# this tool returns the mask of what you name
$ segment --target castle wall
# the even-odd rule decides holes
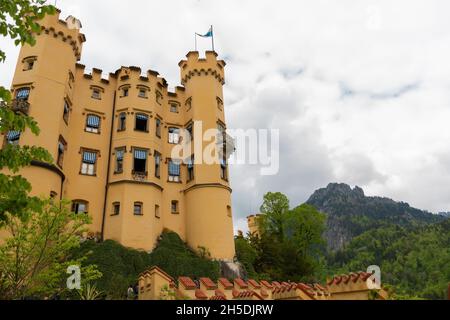
[[[33,47],[25,45],[21,50],[12,86],[14,94],[22,87],[30,87],[29,114],[36,119],[42,132],[37,138],[27,131],[20,136],[20,144],[43,146],[53,155],[54,163],[50,165],[34,165],[20,171],[31,181],[33,194],[47,196],[51,194],[85,204],[87,213],[92,217],[91,233],[102,234],[104,239],[114,239],[127,246],[148,251],[153,249],[160,234],[165,229],[177,232],[194,250],[199,246],[207,248],[214,258],[231,260],[234,256],[234,248],[230,193],[228,177],[222,177],[220,164],[194,164],[194,179],[187,181],[188,165],[181,165],[179,182],[169,178],[169,162],[172,156],[172,149],[179,146],[169,138],[169,128],[183,129],[195,121],[202,121],[203,130],[225,126],[223,106],[224,62],[217,59],[217,53],[207,51],[205,60],[198,57],[198,52],[190,52],[180,64],[183,87],[177,87],[175,92],[169,92],[167,82],[152,70],[144,72],[138,67],[123,67],[105,77],[102,70],[94,69],[88,74],[84,65],[78,63],[85,38],[79,29],[80,25],[73,17],[66,22],[59,19],[59,12],[42,20],[42,32],[37,35],[37,43]],[[144,131],[137,130],[137,117],[147,117],[147,126]],[[137,173],[135,166],[137,156],[145,158],[145,166]],[[30,70],[24,70],[28,57],[34,57],[35,62]],[[117,170],[116,157],[123,152],[122,170]],[[64,146],[63,161],[57,162],[61,141]],[[160,155],[159,175],[156,174],[156,153]],[[87,128],[92,117],[96,119],[96,129]],[[192,151],[199,156],[207,144],[200,144],[200,149]],[[90,160],[95,153],[93,167],[82,162]],[[141,214],[136,214],[136,203],[141,205]],[[157,120],[160,124],[160,136],[157,135]],[[122,129],[122,116],[125,124]]]

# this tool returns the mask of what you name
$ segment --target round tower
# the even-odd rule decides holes
[[[181,83],[185,86],[186,98],[185,106],[187,118],[193,121],[194,146],[193,150],[194,164],[193,177],[187,185],[185,190],[186,222],[186,239],[189,245],[196,250],[201,251],[205,249],[210,253],[212,258],[231,261],[235,254],[231,205],[231,191],[228,179],[228,170],[225,158],[216,153],[216,163],[210,163],[204,156],[204,151],[208,149],[214,141],[203,141],[202,137],[207,130],[212,129],[226,130],[223,103],[224,68],[225,62],[217,59],[217,54],[212,51],[207,51],[204,58],[200,58],[198,52],[189,52],[186,59],[179,63],[181,71]]]
[[[48,15],[40,22],[41,30],[36,36],[36,42],[35,46],[25,45],[21,48],[12,84],[13,98],[13,103],[19,110],[31,116],[37,121],[41,131],[40,136],[35,136],[28,130],[22,133],[16,133],[16,141],[10,141],[13,135],[5,138],[5,143],[18,143],[22,145],[33,145],[42,147],[49,151],[54,160],[54,165],[43,163],[33,162],[32,166],[23,169],[21,173],[32,185],[32,193],[36,195],[53,196],[61,197],[63,192],[63,183],[65,179],[64,168],[64,158],[67,148],[68,124],[66,120],[70,116],[73,93],[75,66],[81,55],[82,45],[86,38],[80,32],[81,23],[73,17],[69,17],[66,22],[59,19],[60,11],[53,15]]]

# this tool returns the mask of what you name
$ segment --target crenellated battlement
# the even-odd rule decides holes
[[[82,46],[86,39],[85,35],[80,32],[81,24],[75,17],[69,16],[65,21],[60,19],[60,10],[56,10],[58,11],[53,15],[46,15],[40,23],[41,27],[41,31],[37,34],[44,34],[52,36],[61,40],[67,43],[71,46],[75,56],[77,60],[81,59]]]
[[[184,85],[190,79],[195,76],[207,75],[211,75],[215,77],[222,85],[225,84],[224,69],[226,63],[222,60],[217,59],[218,54],[213,51],[206,51],[205,58],[199,58],[199,51],[190,51],[186,56],[188,60],[183,60],[179,62],[179,66],[181,71],[181,83]]]
[[[328,285],[322,285],[318,283],[311,284],[307,284],[299,282],[283,281],[284,282],[274,281],[270,282],[264,280],[258,281],[251,279],[244,280],[239,278],[234,279],[232,282],[225,278],[219,278],[217,282],[211,280],[210,278],[202,277],[196,280],[186,276],[179,277],[177,281],[161,269],[155,266],[141,273],[139,277],[139,300],[156,300],[169,297],[162,296],[164,288],[172,293],[172,299],[175,297],[181,300],[189,299],[190,300],[346,300],[350,299],[367,300],[371,298],[371,294],[374,299],[385,300],[389,298],[387,291],[380,289],[376,289],[361,285],[361,286],[350,289],[328,283]],[[370,274],[359,273],[356,283],[365,283],[372,275]]]

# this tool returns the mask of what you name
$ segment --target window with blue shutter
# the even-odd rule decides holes
[[[87,151],[83,152],[83,162],[89,164],[95,164],[96,162],[96,158],[97,156],[95,152],[90,152]]]
[[[88,115],[87,116],[86,127],[86,131],[88,132],[99,133],[100,123],[101,120],[99,116],[90,114]]]
[[[145,173],[148,171],[146,170],[147,164],[147,153],[148,151],[144,149],[134,149],[134,162],[133,171],[136,173]]]
[[[148,130],[148,115],[144,114],[136,114],[135,126],[135,130],[138,131],[147,132]]]
[[[179,182],[180,180],[180,163],[179,161],[169,160],[168,166],[169,180],[171,182]]]
[[[81,174],[94,176],[96,173],[96,168],[97,152],[93,151],[83,151],[82,156],[82,161]]]
[[[29,97],[30,92],[30,88],[26,87],[27,88],[21,88],[17,90],[16,97],[17,100],[22,100],[27,101]]]
[[[6,139],[9,144],[18,144],[20,138],[21,132],[19,131],[8,131],[6,135]]]

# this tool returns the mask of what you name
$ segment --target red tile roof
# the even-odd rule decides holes
[[[267,297],[270,295],[266,292],[268,291],[263,288],[261,288],[260,292],[262,297],[266,298]]]
[[[174,279],[164,271],[160,268],[157,266],[153,266],[140,274],[139,277],[146,276],[144,275],[149,274],[153,271],[157,271],[163,275],[163,276],[167,277],[170,282],[174,281]]]
[[[226,297],[220,296],[213,296],[208,300],[227,300]]]
[[[255,297],[260,300],[264,300],[264,298],[262,297],[254,291],[250,290],[245,290],[247,291],[243,291],[238,294],[237,298],[250,298]]]
[[[281,284],[279,282],[275,281],[273,281],[272,284],[273,287],[281,287]]]
[[[370,273],[364,272],[360,272],[360,276],[363,281],[365,281],[373,275]]]
[[[234,299],[235,298],[238,297],[240,293],[237,289],[233,289],[232,291],[232,295]]]
[[[197,299],[203,300],[208,299],[208,297],[202,290],[198,289],[195,290],[195,295]]]
[[[216,289],[215,292],[215,296],[221,296],[226,298],[226,296],[220,289]]]
[[[220,278],[219,281],[224,287],[225,289],[229,289],[233,288],[233,285],[228,279],[224,278]]]
[[[314,293],[311,287],[305,284],[301,283],[300,282],[297,286],[297,290],[298,289],[305,293],[309,298],[314,299]]]
[[[265,287],[269,289],[273,288],[272,287],[272,286],[269,282],[265,280],[261,280],[260,283]]]
[[[245,282],[245,281],[240,278],[236,278],[234,281],[236,285],[237,284],[240,288],[248,288],[248,286]]]
[[[197,287],[195,283],[191,278],[187,277],[179,277],[178,279],[179,281],[184,287],[185,288],[190,290],[191,289],[196,289]]]
[[[259,283],[256,281],[252,279],[250,279],[246,282],[250,285],[254,288],[260,289],[259,288],[261,287]]]
[[[217,288],[217,284],[213,282],[210,278],[205,277],[201,277],[203,278],[200,278],[200,281],[205,285],[208,290],[213,290]]]

